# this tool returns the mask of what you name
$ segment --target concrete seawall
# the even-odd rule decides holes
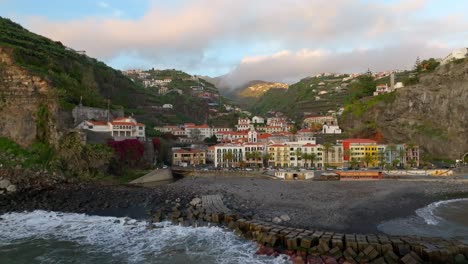
[[[130,182],[130,184],[142,184],[155,182],[162,181],[168,181],[173,179],[173,177],[172,173],[170,169],[156,169],[158,170],[154,170],[147,174],[141,177]]]

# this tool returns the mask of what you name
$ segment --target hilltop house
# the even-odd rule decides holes
[[[124,118],[115,118],[112,122],[98,121],[86,120],[81,122],[76,128],[89,131],[101,133],[108,133],[115,140],[133,139],[131,138],[140,139],[145,139],[145,125],[136,121],[133,117]]]

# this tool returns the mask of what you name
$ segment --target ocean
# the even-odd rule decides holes
[[[378,227],[379,231],[391,235],[413,235],[425,237],[441,237],[451,239],[456,239],[468,243],[468,198],[456,199],[440,201],[432,203],[425,207],[416,210],[414,214],[407,217],[394,219],[381,223]]]
[[[288,257],[284,256],[275,257],[255,255],[257,248],[255,243],[240,238],[230,231],[217,227],[184,227],[167,223],[157,223],[155,229],[148,230],[145,222],[127,218],[92,216],[81,214],[36,211],[23,213],[13,213],[1,215],[0,226],[0,263],[16,264],[49,263],[97,263],[102,264],[111,263],[115,264],[120,263],[212,263],[290,263]]]

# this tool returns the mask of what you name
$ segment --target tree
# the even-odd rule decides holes
[[[217,143],[218,141],[217,137],[215,136],[217,135],[212,135],[211,137],[207,138],[204,139],[204,142],[208,144],[211,144],[212,145]]]
[[[355,159],[354,157],[350,159],[350,164],[351,168],[355,168],[358,167],[359,163],[356,159],[356,157]]]
[[[412,158],[408,160],[408,162],[409,166],[413,168],[414,167],[417,165],[417,162],[415,158]]]
[[[334,149],[332,144],[328,142],[327,142],[323,144],[323,150],[325,154],[325,158],[324,163],[325,161],[325,167],[329,166],[328,165],[328,156],[329,152],[334,152]]]
[[[315,153],[303,153],[302,156],[303,160],[304,158],[304,163],[306,167],[308,165],[307,161],[310,160],[311,162],[311,167],[314,167],[314,161],[316,160],[317,156]]]
[[[394,169],[399,165],[400,161],[398,159],[394,159],[393,161],[392,159],[392,168]]]
[[[229,152],[224,153],[223,157],[223,161],[226,161],[227,163],[227,167],[230,167],[231,165],[230,161],[231,163],[234,159],[234,155],[231,151],[227,151]]]
[[[373,162],[375,159],[375,157],[368,153],[364,155],[363,160],[366,165],[366,167],[369,167],[369,163],[373,163]]]
[[[385,156],[385,152],[381,151],[380,150],[377,154],[377,158],[379,165],[380,168],[383,169],[384,169],[385,165],[386,165]]]
[[[413,67],[413,70],[417,72],[419,72],[421,68],[421,62],[419,56],[417,56],[415,63]]]
[[[190,137],[194,139],[196,141],[200,141],[201,139],[201,131],[198,129],[191,129],[190,132]]]
[[[273,156],[271,153],[265,153],[262,157],[264,167],[267,167],[270,160]]]

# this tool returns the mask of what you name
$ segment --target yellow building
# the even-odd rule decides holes
[[[284,167],[289,167],[290,160],[290,155],[289,146],[285,144],[273,144],[268,146],[268,153],[270,157],[269,161],[269,165],[272,166],[277,167],[281,167],[286,168]]]
[[[370,167],[374,167],[378,166],[378,149],[377,142],[373,140],[367,139],[342,139],[343,153],[344,153],[343,157],[345,162],[358,162],[359,166]]]
[[[205,151],[197,149],[173,149],[172,165],[175,166],[182,166],[184,167],[189,166],[193,166],[202,165],[206,164],[206,158]]]

